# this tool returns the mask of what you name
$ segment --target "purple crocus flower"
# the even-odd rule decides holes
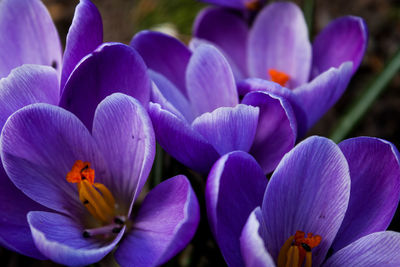
[[[385,232],[394,214],[400,198],[400,167],[398,150],[391,143],[377,138],[361,137],[346,140],[337,145],[328,139],[320,137],[309,137],[285,155],[268,182],[258,164],[249,154],[242,152],[233,152],[224,156],[215,163],[209,175],[206,187],[207,212],[212,231],[229,266],[304,266],[321,266],[399,266],[400,233]],[[333,255],[326,260],[328,249],[332,249]]]
[[[193,236],[199,222],[199,211],[198,202],[187,178],[181,175],[165,181],[153,189],[146,197],[137,213],[132,215],[133,204],[143,187],[151,168],[155,153],[155,140],[151,122],[146,111],[136,99],[117,93],[106,98],[97,106],[91,134],[79,119],[71,113],[59,107],[47,104],[34,104],[23,108],[14,113],[5,124],[1,137],[1,155],[4,167],[12,182],[27,196],[47,209],[38,211],[34,205],[27,214],[27,218],[34,242],[38,250],[46,257],[58,263],[73,266],[90,264],[100,260],[120,243],[115,253],[116,260],[123,266],[156,266],[165,262],[186,246]],[[17,224],[22,224],[27,220],[22,215],[14,218]],[[12,205],[28,205],[13,201]]]
[[[200,1],[210,3],[212,4],[226,7],[240,10],[244,10],[255,11],[262,7],[262,5],[267,1],[265,0],[198,0]]]
[[[206,42],[214,44],[222,50],[232,66],[239,89],[240,94],[255,90],[266,90],[286,97],[296,110],[295,114],[297,119],[300,136],[304,134],[328,109],[332,107],[344,92],[352,76],[359,66],[366,49],[367,41],[367,28],[364,21],[360,17],[348,16],[339,18],[330,23],[315,39],[313,43],[309,41],[308,32],[304,17],[299,7],[292,2],[276,2],[265,6],[256,17],[253,24],[249,27],[246,19],[239,14],[225,8],[207,8],[199,14],[194,25],[194,35],[193,46]]]
[[[149,111],[155,130],[157,140],[168,153],[187,166],[200,172],[207,173],[215,161],[223,154],[236,150],[250,151],[257,159],[266,173],[274,169],[282,156],[293,147],[297,135],[295,118],[291,107],[285,98],[266,92],[253,92],[246,95],[240,102],[231,68],[222,54],[214,46],[206,45],[198,47],[193,53],[182,43],[176,39],[161,33],[144,31],[133,37],[131,45],[139,51],[149,68],[149,74],[155,85],[153,89],[151,98],[154,103],[150,103]]]

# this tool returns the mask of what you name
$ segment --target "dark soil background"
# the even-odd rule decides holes
[[[313,36],[317,33],[333,19],[345,15],[354,15],[364,18],[369,28],[369,42],[366,54],[362,63],[341,100],[331,109],[308,134],[313,135],[330,136],[338,123],[339,119],[359,97],[400,47],[400,1],[394,0],[333,0],[329,1],[317,0],[315,4],[315,9],[313,21]],[[140,30],[165,25],[175,30],[183,41],[187,42],[190,38],[192,24],[196,14],[205,5],[194,0],[93,0],[102,15],[104,28],[104,41],[114,41],[128,43],[134,34]],[[397,74],[376,102],[371,106],[366,115],[355,127],[348,137],[361,136],[373,136],[389,140],[400,148],[400,74]],[[192,244],[167,266],[220,266],[224,263],[212,239],[205,239],[206,243],[199,248]],[[74,13],[75,6],[79,1],[51,0],[43,0],[50,12],[58,29],[62,43],[65,44],[65,38]],[[56,266],[49,261],[41,262],[30,259],[5,249],[0,249],[0,257],[2,266]],[[389,229],[400,231],[400,214],[399,209]],[[163,167],[168,167],[172,162],[175,167],[167,173],[173,173],[178,171],[176,162],[166,156],[167,160]],[[111,266],[115,264],[111,260],[94,266]],[[204,225],[198,231],[207,231],[206,219],[202,218]],[[365,205],[373,201],[366,194]],[[205,241],[199,237],[200,233],[195,238],[195,242]],[[198,248],[199,252],[193,254],[194,247]],[[302,7],[303,1],[294,1]],[[188,261],[188,256],[193,261]]]

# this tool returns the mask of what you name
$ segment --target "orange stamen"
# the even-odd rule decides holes
[[[258,0],[252,0],[254,1],[250,1],[246,3],[245,2],[245,6],[248,10],[252,11],[255,11],[260,10],[262,6],[261,5],[260,1]]]
[[[73,183],[79,183],[84,179],[88,180],[90,184],[93,184],[94,182],[95,173],[93,169],[90,168],[90,163],[88,162],[84,162],[80,160],[77,160],[74,164],[70,172],[68,172],[66,177],[68,182]]]
[[[274,69],[269,69],[268,72],[271,81],[280,84],[281,86],[285,86],[288,81],[289,81],[290,77],[286,73],[279,71],[278,71]]]

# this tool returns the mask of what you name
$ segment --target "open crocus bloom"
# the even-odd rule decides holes
[[[177,176],[162,183],[153,189],[144,200],[137,214],[131,215],[132,207],[146,180],[154,160],[155,142],[152,126],[146,111],[136,99],[122,94],[113,94],[100,103],[96,111],[91,133],[77,117],[62,108],[46,104],[34,104],[21,109],[12,115],[4,126],[1,138],[1,154],[4,167],[12,182],[27,196],[39,204],[21,203],[10,194],[7,204],[12,205],[22,205],[31,211],[26,215],[35,245],[42,255],[58,263],[69,265],[87,265],[98,261],[113,249],[120,240],[121,242],[115,253],[116,260],[123,266],[153,266],[162,264],[186,246],[194,234],[199,220],[198,202],[187,178],[183,176]],[[22,214],[15,214],[16,224],[23,224],[26,220]],[[40,203],[45,209],[36,210]]]
[[[296,124],[292,109],[287,100],[282,97],[266,92],[252,92],[246,95],[240,103],[233,75],[230,67],[223,55],[215,47],[208,45],[200,46],[192,53],[186,46],[176,39],[160,33],[145,31],[135,36],[130,44],[139,51],[149,68],[149,74],[155,85],[152,92],[152,102],[149,107],[149,113],[152,120],[158,142],[170,154],[188,167],[201,172],[207,173],[213,164],[221,155],[236,150],[248,151],[256,157],[265,172],[269,172],[274,169],[282,156],[293,147],[296,137]]]
[[[381,139],[362,137],[346,140],[337,145],[328,139],[320,137],[309,137],[284,156],[268,182],[259,166],[249,154],[242,152],[232,152],[219,159],[213,167],[209,175],[206,188],[207,211],[211,227],[225,259],[229,266],[315,266],[399,266],[400,233],[385,232],[395,212],[400,196],[400,174],[399,155],[397,149],[390,143]],[[326,260],[329,248],[334,253]]]
[[[309,40],[307,27],[302,12],[298,6],[289,2],[270,3],[261,10],[250,29],[245,18],[229,9],[219,8],[208,8],[199,14],[194,25],[194,38],[192,45],[205,42],[212,43],[221,49],[226,56],[233,69],[241,94],[253,90],[263,90],[270,91],[287,97],[293,106],[298,106],[301,111],[295,112],[298,122],[299,134],[303,135],[325,112],[335,104],[346,88],[351,77],[357,69],[363,57],[367,43],[367,29],[364,21],[360,18],[352,16],[341,17],[330,23],[315,39],[312,45]],[[276,89],[272,82],[279,84],[283,88]]]

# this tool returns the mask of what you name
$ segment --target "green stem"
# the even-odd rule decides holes
[[[311,38],[312,34],[313,16],[314,10],[314,0],[304,0],[303,9],[304,14],[308,29],[309,35]]]
[[[378,75],[367,89],[363,92],[358,100],[347,112],[340,120],[338,125],[331,135],[331,139],[336,142],[340,142],[342,140],[346,137],[361,118],[362,118],[373,103],[378,97],[387,87],[387,85],[400,69],[400,49],[399,49],[389,63],[385,67],[383,71]]]

